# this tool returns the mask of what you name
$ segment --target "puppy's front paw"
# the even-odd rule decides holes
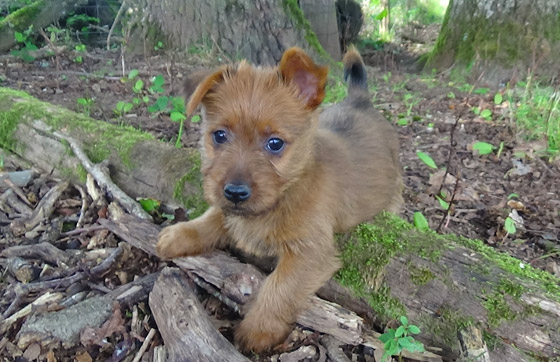
[[[161,258],[167,259],[198,254],[202,252],[202,247],[198,231],[187,222],[182,222],[175,225],[169,226],[163,229],[158,236],[158,241],[156,245],[156,249],[157,255]]]
[[[264,352],[281,343],[285,340],[289,333],[292,329],[292,325],[277,319],[270,315],[262,316],[249,312],[240,324],[235,333],[235,341],[239,344],[241,349],[246,352],[252,351],[256,353]]]

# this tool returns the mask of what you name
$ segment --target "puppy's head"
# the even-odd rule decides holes
[[[313,144],[313,135],[317,121],[315,111],[323,99],[328,69],[315,64],[307,54],[298,48],[291,48],[285,52],[279,66],[272,68],[255,68],[244,62],[236,66],[225,66],[205,76],[198,84],[191,96],[187,108],[187,113],[192,114],[200,103],[203,107],[204,116],[202,136],[204,188],[205,196],[209,203],[222,208],[225,213],[247,216],[263,214],[274,207],[286,189],[300,177],[310,160]]]

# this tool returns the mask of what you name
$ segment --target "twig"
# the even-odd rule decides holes
[[[84,190],[81,186],[75,184],[74,186],[80,193],[82,199],[82,203],[81,207],[80,214],[76,227],[78,229],[82,228],[85,218],[86,211],[88,206],[87,195]]]
[[[147,349],[149,344],[153,338],[155,334],[156,330],[153,328],[151,328],[141,347],[135,356],[135,357],[132,362],[139,362],[143,355]]]
[[[107,50],[110,50],[110,40],[113,32],[119,20],[126,5],[127,0],[123,0],[123,1],[116,15],[113,23],[109,31],[107,38]]]
[[[239,304],[235,302],[222,293],[216,288],[199,277],[195,274],[187,270],[187,275],[199,286],[205,290],[210,294],[215,297],[235,312],[240,314],[240,309]]]
[[[83,233],[96,231],[108,229],[104,226],[100,225],[92,225],[92,226],[81,228],[77,228],[73,230],[71,230],[67,232],[62,233],[61,236],[66,237],[75,235]]]
[[[126,211],[146,220],[152,220],[152,218],[139,204],[120,189],[110,178],[105,170],[103,169],[101,164],[93,164],[91,161],[82,149],[78,142],[73,138],[57,131],[51,131],[43,122],[35,122],[33,127],[41,131],[50,133],[58,139],[68,142],[75,155],[80,161],[86,170],[88,172],[93,176],[97,183],[109,193],[123,206]]]
[[[4,178],[4,183],[8,185],[24,203],[30,207],[33,208],[32,204],[27,198],[21,189],[16,185],[8,178],[6,178],[5,180]]]

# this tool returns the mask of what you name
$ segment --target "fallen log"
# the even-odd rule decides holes
[[[16,31],[22,32],[33,25],[34,29],[40,29],[55,22],[61,18],[70,14],[82,6],[87,4],[88,0],[61,1],[55,0],[43,0],[41,1],[35,1],[25,6],[9,15],[0,21],[0,53],[9,50],[15,43],[15,39],[14,35]]]
[[[87,157],[96,164],[104,161],[109,169],[112,180],[127,194],[133,198],[146,197],[157,199],[173,207],[186,207],[194,217],[203,212],[206,207],[201,194],[200,156],[197,150],[189,149],[178,149],[156,140],[149,134],[130,127],[113,125],[105,122],[99,122],[85,116],[51,104],[39,101],[23,92],[0,87],[0,131],[0,148],[5,160],[15,159],[17,164],[22,159],[45,172],[74,182],[85,183],[86,172],[78,158],[74,156],[66,142],[56,137],[53,132],[60,131],[80,143]],[[45,130],[45,124],[49,126],[51,130]]]
[[[480,242],[447,235],[419,232],[403,221],[387,215],[381,215],[374,224],[364,224],[339,239],[341,256],[344,266],[336,275],[336,281],[354,291],[356,303],[347,303],[359,307],[360,317],[374,316],[373,321],[377,329],[405,314],[423,331],[417,338],[427,345],[440,347],[446,360],[458,358],[461,352],[458,334],[471,324],[480,330],[492,361],[526,361],[531,357],[556,358],[560,349],[560,332],[557,327],[560,314],[560,281],[548,273],[535,269],[519,260],[497,252]],[[166,202],[185,205],[190,209],[202,210],[198,156],[193,150],[178,150],[138,131],[96,122],[81,115],[36,100],[22,92],[0,88],[1,129],[9,131],[0,135],[0,147],[45,170],[80,180],[80,166],[67,147],[49,135],[33,129],[33,121],[38,119],[80,141],[89,157],[97,162],[106,159],[114,182],[132,197],[154,197]],[[199,276],[237,304],[246,297],[248,287],[252,292],[258,287],[253,280],[242,279],[243,289],[233,287],[219,278],[213,283]],[[142,235],[147,252],[152,253],[155,236]],[[211,265],[219,265],[224,259],[209,259],[201,266],[211,271]],[[194,262],[203,259],[188,258],[176,260],[178,266],[184,259],[191,264],[189,271],[195,273]],[[118,224],[129,231],[138,226],[127,221]],[[368,335],[359,334],[363,340],[359,343],[368,343]]]

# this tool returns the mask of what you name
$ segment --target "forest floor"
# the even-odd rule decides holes
[[[560,276],[560,182],[560,162],[541,158],[545,145],[543,140],[527,141],[517,133],[507,110],[507,102],[495,104],[494,96],[499,90],[453,83],[441,75],[422,74],[412,71],[408,65],[415,55],[408,55],[410,47],[400,46],[391,50],[364,51],[364,60],[371,66],[368,70],[373,102],[398,129],[401,143],[400,155],[406,187],[404,191],[405,205],[401,216],[412,222],[414,212],[422,212],[433,229],[478,239],[527,263]],[[152,77],[162,74],[165,79],[165,94],[180,96],[182,79],[195,68],[216,66],[216,54],[207,53],[172,59],[165,55],[126,61],[127,73],[136,68],[140,73],[134,81],[127,81],[120,71],[120,54],[112,51],[92,50],[84,54],[82,63],[76,63],[71,56],[60,55],[56,58],[45,58],[27,63],[8,58],[0,71],[0,85],[25,91],[42,100],[81,112],[87,111],[92,118],[118,124],[124,124],[139,128],[165,141],[175,142],[180,124],[170,121],[168,112],[150,113],[146,106],[137,106],[117,117],[115,111],[118,101],[131,102],[136,95],[132,89],[137,78],[148,86]],[[105,277],[103,288],[121,284],[137,275],[143,275],[157,270],[157,260],[126,249],[128,262],[121,265],[119,272]],[[81,205],[79,192],[75,190],[58,201],[56,214],[69,216],[78,214]],[[34,195],[36,204],[54,184],[43,174],[23,190],[27,195]],[[200,127],[195,123],[188,123],[181,141],[184,147],[197,147]],[[471,148],[478,141],[491,143],[497,148],[489,155],[480,155]],[[107,234],[93,229],[89,235],[95,235],[105,247],[117,247],[117,241]],[[68,234],[63,243],[70,249],[72,243],[83,246],[84,236]],[[429,154],[437,166],[436,170],[429,167],[417,157],[417,150]],[[504,230],[504,221],[509,216],[516,220],[517,231],[512,236]],[[492,110],[491,119],[484,119],[472,111],[473,107]],[[440,186],[444,191],[444,200],[452,205],[448,214],[434,195],[441,194]],[[88,351],[91,356],[103,356],[103,339],[97,339],[97,352]],[[1,301],[3,313],[11,302],[6,293]],[[78,98],[91,99],[86,109],[77,102]],[[1,245],[1,249],[21,243],[13,238],[9,245]],[[121,348],[129,348],[123,339]],[[443,183],[446,168],[449,174]]]

